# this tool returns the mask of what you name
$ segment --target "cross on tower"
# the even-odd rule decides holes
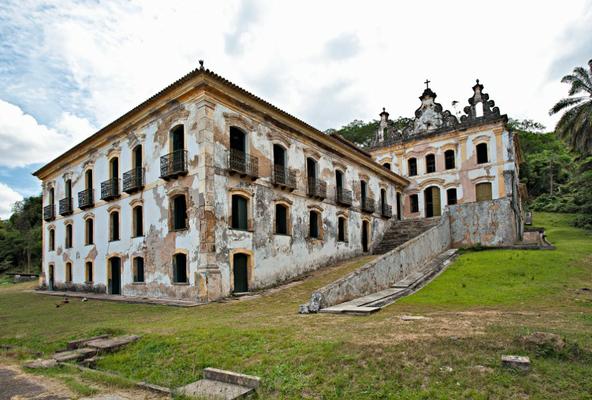
[[[424,83],[426,84],[426,89],[429,89],[429,84],[431,81],[427,79],[426,80]]]

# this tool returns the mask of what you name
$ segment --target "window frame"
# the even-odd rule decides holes
[[[407,159],[407,170],[408,176],[417,176],[418,174],[417,162],[417,158],[416,157],[412,157]],[[413,164],[413,168],[412,167],[412,162]],[[413,174],[412,172],[412,168],[413,170]]]
[[[172,284],[189,284],[188,258],[186,253],[180,252],[176,252],[172,257]],[[179,268],[177,264],[178,262],[178,257],[182,256],[185,260],[185,270],[184,274],[185,280],[182,281],[177,279],[179,276],[178,272]]]
[[[430,153],[425,156],[425,160],[426,174],[433,173],[437,172],[436,165],[436,158],[434,153]]]
[[[291,218],[290,207],[288,203],[282,202],[276,202],[274,209],[274,234],[276,235],[291,236]],[[279,206],[285,210],[284,219],[284,232],[280,232],[278,228],[279,221],[278,216],[278,210]]]
[[[146,282],[145,279],[145,264],[144,257],[140,256],[135,256],[137,257],[133,257],[132,264],[132,280],[134,284],[142,284]],[[139,268],[138,261],[141,260],[141,273],[140,275],[138,271],[139,271],[138,266]],[[141,274],[141,280],[139,278]]]
[[[475,148],[476,157],[475,159],[477,164],[486,164],[490,162],[489,157],[489,146],[487,142],[476,143]],[[484,152],[479,150],[485,148]],[[483,161],[482,157],[486,157]]]
[[[169,231],[174,232],[185,231],[189,229],[188,203],[188,195],[185,193],[178,193],[171,196],[170,199]],[[177,215],[176,200],[183,197],[184,211],[184,223],[182,227],[177,227]]]
[[[409,194],[410,212],[411,214],[419,213],[419,195],[417,194],[411,194],[410,196]]]
[[[449,150],[444,151],[444,156],[445,170],[451,170],[456,168],[456,154],[455,150],[451,149],[447,149]],[[449,162],[450,160],[451,164],[450,166]],[[448,155],[453,154],[450,156]]]
[[[121,234],[120,213],[119,209],[115,209],[109,212],[109,242],[113,242],[121,240]],[[117,220],[114,219],[114,214],[117,214]]]
[[[144,236],[143,211],[143,204],[137,204],[132,207],[132,238],[142,237]],[[139,210],[140,214],[139,219],[137,214]],[[141,228],[139,230],[138,226]]]
[[[85,262],[85,283],[90,284],[94,282],[94,266],[92,261],[88,260],[86,261]]]
[[[69,249],[73,248],[73,236],[74,238],[73,231],[73,222],[66,223],[65,230],[64,245],[65,249]]]

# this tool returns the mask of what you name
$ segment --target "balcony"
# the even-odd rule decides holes
[[[101,183],[101,199],[107,201],[119,197],[120,193],[119,192],[119,178],[112,178]]]
[[[175,150],[173,152],[163,156],[160,159],[160,177],[166,180],[173,179],[177,177],[182,175],[186,175],[188,171],[187,166],[187,150]]]
[[[370,197],[365,197],[367,198],[362,198],[361,207],[362,211],[369,213],[374,213],[375,209],[375,202],[374,198]]]
[[[73,212],[73,201],[72,197],[66,197],[68,198],[61,199],[59,202],[59,214],[63,216],[72,214]]]
[[[79,208],[81,209],[85,209],[93,207],[94,203],[94,190],[92,189],[85,189],[87,190],[80,191],[78,194],[78,200]]]
[[[307,194],[311,197],[321,199],[325,199],[327,190],[326,183],[318,179],[313,177],[309,177],[308,180],[307,190]]]
[[[141,190],[144,186],[144,171],[142,167],[137,167],[123,174],[123,191],[129,194]]]
[[[45,221],[50,221],[54,220],[56,216],[55,213],[55,204],[51,204],[46,206],[43,208],[43,217]]]
[[[337,188],[336,193],[336,203],[337,203],[344,206],[348,206],[348,207],[352,205],[352,193],[350,190],[346,190],[342,188]]]
[[[281,165],[274,165],[274,168],[272,180],[273,185],[278,186],[282,189],[287,189],[291,191],[296,190],[296,175],[294,171],[285,167]]]
[[[230,149],[229,158],[229,170],[230,174],[238,174],[242,177],[249,176],[253,181],[259,176],[258,163],[258,158],[249,155],[239,150],[234,149]]]
[[[382,204],[381,209],[381,216],[385,218],[392,218],[392,206],[391,206],[387,204]]]

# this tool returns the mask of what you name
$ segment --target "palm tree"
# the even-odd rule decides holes
[[[550,115],[566,110],[558,122],[555,129],[556,134],[567,143],[571,149],[580,153],[585,156],[592,155],[592,60],[588,61],[589,71],[582,67],[576,67],[571,74],[567,75],[562,78],[561,82],[572,84],[568,93],[570,97],[564,98],[557,102],[549,112]]]

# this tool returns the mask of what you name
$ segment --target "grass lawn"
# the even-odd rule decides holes
[[[28,284],[0,285],[0,343],[18,346],[12,357],[30,358],[32,352],[49,353],[64,346],[68,340],[105,332],[141,334],[143,338],[127,348],[100,361],[99,368],[120,373],[124,377],[174,387],[197,380],[203,368],[210,366],[261,376],[260,398],[379,399],[592,399],[592,293],[581,288],[592,288],[592,235],[568,225],[571,215],[535,214],[534,225],[546,227],[549,240],[558,247],[556,251],[496,250],[463,253],[453,265],[425,288],[372,316],[297,315],[298,305],[307,301],[312,291],[363,264],[364,258],[320,272],[299,284],[249,299],[212,304],[188,309],[91,301],[83,303],[75,300],[64,307],[55,308],[56,298],[22,291]],[[561,334],[569,344],[565,351],[541,353],[523,347],[517,339],[522,335],[539,330]],[[529,355],[533,363],[532,371],[525,373],[500,368],[501,354]],[[399,317],[406,314],[427,315],[427,320],[404,322]],[[59,373],[63,379],[83,380],[75,371]]]

